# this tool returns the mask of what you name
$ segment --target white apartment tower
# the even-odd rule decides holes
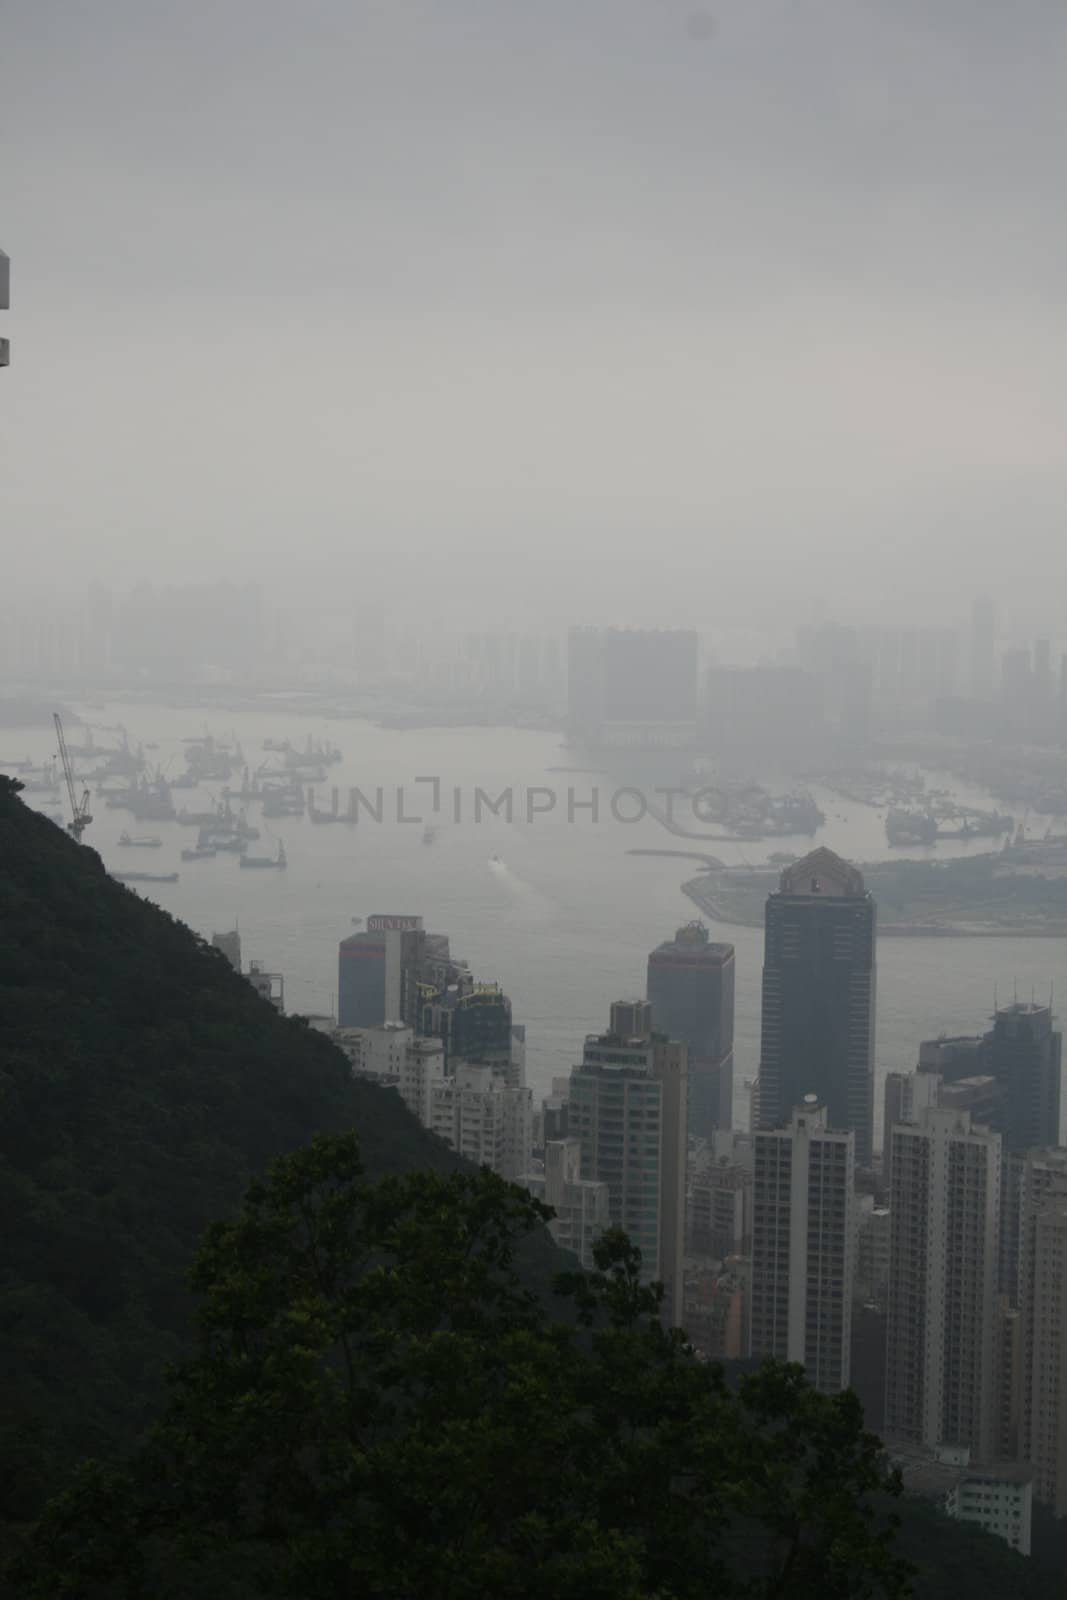
[[[999,1134],[972,1125],[968,1111],[927,1105],[917,1109],[915,1122],[897,1124],[886,1132],[891,1155],[890,1227],[885,1432],[888,1439],[931,1450],[947,1444],[966,1446],[975,1460],[988,1462],[995,1458],[999,1441],[996,1337],[1001,1144]]]
[[[436,1081],[431,1089],[428,1126],[475,1166],[486,1166],[513,1183],[524,1183],[530,1164],[532,1120],[532,1095],[529,1089],[508,1084],[505,1073],[488,1064],[473,1064],[459,1061],[453,1073]]]
[[[756,1358],[773,1357],[803,1364],[813,1384],[826,1393],[837,1393],[849,1385],[854,1232],[855,1132],[830,1130],[827,1111],[811,1097],[794,1111],[787,1127],[757,1131],[754,1138],[751,1353]]]

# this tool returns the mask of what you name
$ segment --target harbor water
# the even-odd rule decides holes
[[[196,830],[171,822],[132,823],[128,810],[109,809],[95,793],[86,841],[114,872],[146,867],[143,854],[118,843],[123,830],[160,835],[163,847],[152,850],[152,873],[179,872],[178,882],[138,883],[135,888],[203,935],[239,926],[245,956],[284,974],[287,1011],[330,1014],[335,1007],[338,942],[371,913],[421,914],[428,928],[445,933],[481,980],[498,980],[512,999],[515,1020],[527,1024],[527,1076],[537,1098],[580,1057],[583,1036],[603,1028],[612,999],[643,992],[647,952],[697,913],[680,886],[699,866],[679,856],[632,851],[705,851],[730,864],[762,864],[775,851],[803,852],[819,842],[860,863],[888,857],[883,813],[823,789],[813,790],[827,820],[815,839],[772,839],[735,845],[678,839],[641,811],[637,791],[615,798],[621,778],[584,770],[558,734],[507,729],[384,730],[365,722],[259,711],[211,714],[206,728],[201,711],[141,703],[77,709],[93,724],[126,726],[131,747],[143,741],[150,768],[173,778],[183,770],[186,741],[209,730],[219,740],[237,737],[250,770],[281,759],[264,750],[264,740],[331,741],[344,755],[315,787],[319,809],[328,810],[334,785],[344,812],[353,785],[368,799],[356,825],[315,823],[307,814],[266,821],[253,801],[247,820],[262,831],[253,852],[273,856],[284,845],[286,870],[244,872],[233,854],[183,862],[180,851],[196,843]],[[1067,952],[1059,939],[885,938],[878,948],[876,1120],[880,1126],[883,1074],[913,1067],[919,1040],[937,1033],[984,1030],[996,995],[1045,998],[1067,980]],[[713,924],[712,935],[736,946],[735,1121],[747,1121],[746,1082],[758,1063],[762,934],[760,929]],[[0,761],[51,759],[55,745],[44,729],[3,733]],[[174,805],[200,811],[221,797],[224,783],[174,791]],[[989,840],[942,842],[936,857],[989,850]],[[66,796],[26,795],[32,805],[66,817]],[[967,803],[996,805],[992,797],[957,786]],[[511,790],[512,816],[487,804]],[[678,781],[668,758],[662,758],[661,784]]]

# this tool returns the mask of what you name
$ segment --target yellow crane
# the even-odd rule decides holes
[[[89,809],[90,793],[87,787],[83,792],[80,804],[76,798],[74,777],[60,716],[55,712],[54,721],[60,755],[73,819],[67,825],[67,830],[77,842],[81,842],[81,835],[92,819]]]

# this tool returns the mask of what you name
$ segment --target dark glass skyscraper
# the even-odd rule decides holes
[[[686,1042],[689,1053],[689,1094],[688,1131],[691,1136],[708,1138],[716,1128],[730,1128],[732,1120],[734,996],[734,946],[709,941],[707,929],[698,921],[679,929],[674,939],[663,943],[648,956],[647,995],[652,1008],[653,1026],[670,1038]]]
[[[782,871],[779,890],[769,896],[766,905],[759,1084],[759,1125],[768,1129],[784,1125],[807,1094],[815,1094],[828,1111],[829,1126],[855,1132],[857,1165],[870,1165],[872,1151],[873,1118],[876,912],[861,873],[829,850],[821,848]]]
[[[1021,1153],[1033,1148],[1053,1148],[1060,1145],[1060,1116],[1062,1035],[1053,1029],[1051,1006],[1016,1001],[995,1011],[993,1030],[984,1036],[984,1071],[993,1076],[1004,1090],[1001,1124],[1005,1152]]]

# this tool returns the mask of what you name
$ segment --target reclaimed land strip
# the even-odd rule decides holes
[[[975,918],[985,904],[947,906],[935,920],[924,907],[924,915],[913,920],[879,920],[877,934],[884,937],[969,938],[1067,938],[1067,920],[1041,921],[1013,916],[1009,907],[1002,907],[999,921],[982,921]],[[683,891],[710,920],[729,925],[759,928],[763,926],[763,899],[777,882],[777,874],[768,874],[759,879],[754,876],[745,881],[742,894],[736,891],[743,886],[736,879],[715,872],[692,878],[682,885]],[[878,899],[877,883],[870,883],[872,891]]]
[[[680,850],[645,848],[634,848],[626,851],[626,855],[662,857],[697,861],[703,864],[709,872],[716,872],[724,869],[725,864],[713,856],[687,851]]]

